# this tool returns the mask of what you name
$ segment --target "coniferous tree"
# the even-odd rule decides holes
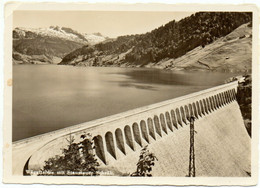
[[[145,176],[150,177],[153,175],[151,174],[152,168],[155,164],[155,160],[158,160],[155,155],[148,150],[148,146],[145,146],[141,151],[139,158],[139,160],[137,164],[137,168],[135,172],[130,175],[133,176]]]
[[[81,137],[82,141],[78,143],[75,143],[75,139],[70,135],[70,139],[67,139],[68,143],[68,147],[63,149],[62,151],[62,155],[60,156],[56,155],[55,157],[49,158],[46,162],[45,160],[45,165],[42,170],[43,172],[45,171],[54,172],[50,175],[59,175],[64,176],[77,175],[94,176],[99,175],[98,170],[99,163],[97,161],[93,152],[94,148],[94,144],[90,134],[83,134],[85,135],[81,135]],[[43,175],[47,175],[45,174],[43,173]]]

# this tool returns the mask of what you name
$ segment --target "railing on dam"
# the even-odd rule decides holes
[[[187,95],[136,109],[97,120],[70,127],[49,133],[18,141],[13,143],[13,172],[18,174],[23,172],[26,164],[33,160],[39,161],[38,157],[40,152],[42,158],[45,152],[49,154],[43,159],[46,160],[55,153],[57,147],[64,147],[64,139],[71,135],[79,138],[82,133],[85,132],[91,133],[93,136],[95,147],[95,151],[98,158],[106,165],[123,157],[130,152],[134,152],[147,144],[151,144],[167,135],[177,132],[179,127],[187,125],[191,116],[193,116],[197,119],[203,118],[209,115],[215,111],[236,100],[236,95],[238,83],[234,82],[226,84]],[[21,154],[18,156],[14,155],[15,152]],[[20,161],[16,163],[16,165],[14,161]]]

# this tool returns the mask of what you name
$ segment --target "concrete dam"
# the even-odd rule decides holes
[[[135,171],[136,167],[142,147],[148,145],[148,149],[157,157],[158,161],[156,161],[152,171],[153,176],[168,176],[184,177],[188,175],[189,163],[190,138],[189,121],[191,116],[195,117],[195,158],[196,176],[205,177],[241,177],[248,176],[251,172],[251,140],[244,125],[243,120],[239,106],[236,100],[238,82],[233,82],[169,100],[125,112],[100,119],[69,127],[55,131],[14,142],[12,146],[12,169],[13,175],[25,175],[27,170],[38,170],[43,167],[45,161],[54,156],[61,154],[61,148],[66,148],[68,144],[67,140],[70,136],[74,137],[76,142],[80,140],[80,136],[85,133],[89,133],[93,136],[95,147],[95,153],[101,168],[111,171],[115,175],[128,174]]]

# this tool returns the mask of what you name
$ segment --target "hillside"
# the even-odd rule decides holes
[[[99,42],[106,40],[106,38],[99,34],[83,34],[73,30],[69,28],[55,26],[52,26],[48,28],[36,28],[38,29],[30,28],[15,28],[13,31],[13,63],[31,63],[35,64],[42,63],[58,63],[64,55],[72,51],[85,45],[93,45]]]
[[[194,70],[194,69],[225,70],[229,69],[229,57],[227,56],[226,64],[222,69],[219,65],[223,61],[222,57],[225,56],[225,49],[221,50],[225,43],[228,44],[227,48],[239,47],[241,41],[250,54],[251,37],[251,27],[244,26],[244,29],[241,29],[231,36],[231,33],[241,25],[251,22],[253,16],[249,13],[229,12],[199,12],[177,22],[173,20],[165,25],[145,34],[138,35],[122,36],[116,39],[100,43],[93,46],[85,46],[74,51],[65,56],[60,63],[64,65],[91,66],[119,66],[136,67],[143,66],[160,68]],[[245,59],[243,65],[250,66],[250,59]],[[195,55],[199,59],[191,63]],[[215,54],[211,53],[218,48],[220,49]],[[235,66],[232,60],[231,67]],[[237,69],[244,69],[244,66]],[[242,39],[237,41],[237,37]],[[215,63],[215,57],[218,63]],[[249,34],[243,34],[247,32]]]
[[[162,60],[155,65],[159,68],[164,68],[172,70],[199,70],[222,71],[226,71],[237,72],[235,71],[246,72],[251,71],[252,53],[252,29],[249,24],[244,24],[236,29],[225,37],[222,37],[210,44],[205,46],[204,48],[200,46],[196,48],[185,54],[185,55],[175,59],[169,58]],[[146,66],[154,66],[150,64]]]

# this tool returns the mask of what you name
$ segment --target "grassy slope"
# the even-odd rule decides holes
[[[162,61],[157,64],[157,68],[165,68],[173,70],[201,70],[224,71],[246,71],[251,70],[252,51],[251,47],[252,43],[251,33],[252,35],[252,28],[247,26],[249,24],[244,24],[225,37],[219,39],[213,43],[208,45],[203,48],[200,46],[180,57],[175,59],[167,59]]]

